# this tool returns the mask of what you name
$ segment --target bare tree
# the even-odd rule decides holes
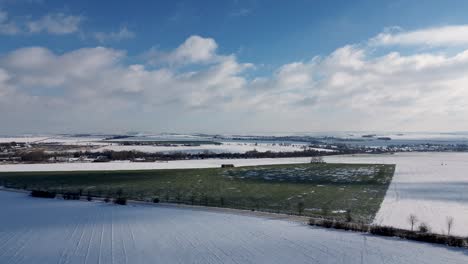
[[[448,232],[447,233],[449,236],[454,223],[454,218],[450,216],[451,217],[447,217],[446,219],[447,227]]]
[[[411,214],[408,218],[408,222],[410,223],[411,227],[411,231],[415,230],[414,229],[414,226],[418,221],[417,217],[413,214]]]
[[[347,210],[346,211],[346,222],[352,222],[353,219],[351,214],[351,210],[349,209]]]
[[[299,203],[298,201],[297,208],[299,215],[302,215],[304,211],[304,208],[305,206],[303,201],[300,201]]]

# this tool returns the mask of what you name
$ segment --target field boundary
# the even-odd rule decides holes
[[[429,232],[414,231],[387,226],[382,226],[369,224],[350,222],[346,222],[333,220],[314,218],[309,218],[309,225],[340,230],[358,232],[387,237],[396,237],[408,240],[436,244],[440,244],[452,247],[468,248],[468,237],[455,236],[431,233]]]

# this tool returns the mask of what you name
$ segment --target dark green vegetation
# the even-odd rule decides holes
[[[55,192],[43,191],[37,190],[33,190],[30,195],[33,197],[44,198],[54,198],[56,197],[56,193]]]
[[[372,219],[379,208],[394,172],[394,165],[330,164],[292,164],[290,165],[278,165],[232,168],[188,169],[164,170],[132,171],[58,172],[40,172],[0,173],[0,183],[9,187],[53,191],[58,193],[75,192],[102,197],[118,197],[123,196],[132,199],[153,201],[155,197],[162,202],[168,202],[225,207],[319,216],[338,219],[368,222]]]

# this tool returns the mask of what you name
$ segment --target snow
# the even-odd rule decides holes
[[[0,164],[0,172],[39,171],[91,171],[114,170],[139,170],[162,169],[198,168],[214,168],[219,167],[223,164],[233,164],[237,167],[244,166],[283,164],[310,163],[310,158],[265,158],[263,159],[214,159],[192,160],[180,160],[164,162],[133,162],[125,161],[101,163],[59,163],[37,164]]]
[[[26,137],[0,137],[0,143],[8,143],[12,142],[21,143],[27,143],[40,142],[44,140],[48,139],[48,137],[28,137],[24,136]]]
[[[0,192],[0,207],[5,217],[0,217],[0,263],[44,264],[53,263],[140,263],[288,263],[292,264],[297,263],[385,263],[390,264],[413,263],[444,263],[459,264],[468,262],[468,250],[408,241],[395,238],[385,238],[358,233],[323,229],[304,225],[299,223],[266,218],[163,206],[146,206],[142,205],[120,206],[99,202],[67,201],[51,199],[32,198],[20,193]]]
[[[433,232],[446,233],[447,228],[446,222],[448,217],[454,217],[454,224],[451,234],[468,236],[468,182],[468,153],[398,153],[393,155],[385,154],[378,155],[330,156],[323,157],[327,162],[348,163],[373,163],[396,164],[396,171],[380,209],[374,221],[376,224],[393,226],[406,229],[411,228],[407,220],[410,214],[414,214],[419,219],[419,223],[424,222],[430,226]],[[133,170],[219,167],[223,164],[233,164],[237,167],[259,165],[308,163],[311,158],[279,158],[277,159],[228,159],[183,160],[164,162],[132,162],[88,163],[17,164],[10,164],[0,165],[0,172],[15,171],[79,171],[102,170]]]
[[[94,145],[101,146],[107,145],[110,143],[98,142],[104,138],[100,137],[81,137],[59,136],[48,137],[44,136],[23,136],[21,137],[0,137],[0,143],[8,143],[12,142],[21,143],[55,143],[65,145],[77,145],[90,146]]]
[[[99,152],[108,150],[117,151],[137,151],[149,153],[162,152],[178,152],[201,153],[207,151],[217,153],[244,153],[250,151],[256,150],[259,152],[265,152],[269,151],[274,152],[286,152],[303,151],[307,145],[301,144],[297,144],[283,145],[267,143],[238,143],[224,142],[220,145],[208,144],[203,144],[199,146],[186,146],[182,145],[176,146],[160,146],[138,145],[116,145],[116,144],[105,146],[92,151]],[[318,148],[311,148],[309,149],[326,152],[333,152],[333,150]]]
[[[468,153],[432,153],[404,153],[373,155],[356,155],[328,156],[323,159],[327,162],[348,163],[371,163],[396,164],[396,171],[380,209],[377,214],[374,223],[408,229],[411,227],[408,221],[409,215],[414,214],[419,220],[416,226],[423,222],[429,225],[433,232],[447,234],[447,217],[454,217],[454,225],[450,234],[468,236],[468,188]]]

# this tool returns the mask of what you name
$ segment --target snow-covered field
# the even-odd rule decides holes
[[[285,164],[306,163],[310,162],[310,158],[267,158],[263,159],[215,159],[193,160],[180,160],[164,162],[119,162],[97,163],[60,163],[38,164],[8,164],[0,165],[0,172],[27,171],[82,171],[105,170],[136,170],[159,169],[197,168],[212,168],[219,167],[223,164],[234,164],[236,167],[243,166],[268,165],[273,164]]]
[[[451,234],[467,236],[468,232],[468,167],[468,153],[432,153],[404,153],[376,155],[330,156],[325,157],[326,162],[351,163],[375,163],[396,164],[396,171],[394,177],[380,209],[375,219],[376,224],[393,226],[407,229],[411,226],[408,222],[409,215],[414,214],[419,220],[416,226],[423,222],[429,225],[434,233],[447,233],[447,217],[454,217],[454,224]],[[237,166],[246,166],[276,164],[307,163],[310,158],[282,158],[280,159],[236,159],[228,160],[218,159],[196,160],[185,160],[164,162],[138,163],[121,162],[101,163],[72,163],[0,165],[0,172],[13,171],[72,171],[95,170],[132,170],[218,167],[222,164],[229,163]]]
[[[416,226],[423,222],[427,223],[434,232],[447,234],[447,217],[454,217],[454,224],[451,234],[468,236],[468,153],[396,153],[398,154],[339,156],[331,156],[325,157],[326,162],[349,163],[371,163],[396,164],[396,171],[380,209],[373,223],[409,229],[408,218],[410,214],[416,215],[419,220]]]
[[[158,152],[167,153],[173,152],[196,153],[210,152],[215,153],[245,153],[249,151],[268,152],[287,152],[302,151],[305,149],[327,152],[334,152],[335,150],[319,148],[308,148],[306,143],[289,144],[277,143],[230,142],[222,142],[218,145],[214,144],[201,144],[198,146],[192,146],[181,144],[174,144],[170,146],[144,145],[122,145],[121,141],[132,140],[145,142],[138,138],[127,138],[119,140],[105,141],[103,137],[92,136],[88,137],[57,136],[45,137],[28,137],[0,137],[0,143],[7,143],[11,142],[24,143],[33,143],[56,144],[63,145],[80,146],[80,148],[74,149],[68,149],[64,152],[87,151],[99,152],[108,151],[137,151],[149,153],[154,153]],[[180,138],[175,138],[186,140],[192,138],[189,136],[180,136]]]
[[[140,145],[142,146],[134,145],[118,145],[116,144],[105,146],[92,151],[98,152],[107,150],[118,151],[138,151],[150,153],[161,152],[175,152],[202,153],[206,151],[216,153],[243,153],[255,150],[259,152],[265,152],[269,151],[274,152],[286,152],[303,151],[306,145],[300,144],[283,145],[267,143],[236,143],[224,142],[220,145],[206,144],[198,146],[156,146]],[[317,148],[310,148],[314,150],[326,152],[333,152],[333,150]]]
[[[55,143],[65,145],[95,145],[99,146],[103,145],[107,145],[110,143],[98,142],[104,138],[102,137],[81,137],[59,136],[24,136],[20,137],[0,137],[0,143],[8,143],[12,142],[21,143]]]
[[[0,143],[7,143],[11,142],[22,143],[30,143],[43,141],[49,138],[47,137],[28,137],[24,136],[26,137],[0,137]]]
[[[0,263],[36,264],[63,263],[139,263],[291,263],[385,263],[389,264],[416,263],[448,263],[455,264],[468,263],[468,251],[436,245],[406,241],[400,239],[377,237],[359,233],[329,230],[311,227],[293,222],[232,214],[209,212],[200,210],[138,205],[134,206],[119,206],[97,202],[68,201],[34,198],[18,193],[0,192],[0,206],[2,213],[0,220]]]

